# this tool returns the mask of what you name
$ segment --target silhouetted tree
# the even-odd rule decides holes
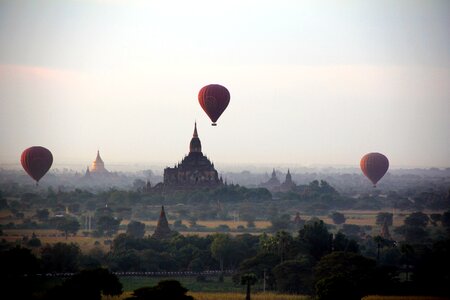
[[[104,215],[100,217],[99,217],[96,223],[97,233],[100,235],[111,236],[117,233],[121,220],[108,215]]]
[[[147,299],[156,300],[165,300],[169,299],[174,300],[193,300],[193,297],[186,295],[187,289],[182,286],[178,281],[174,280],[165,280],[159,282],[156,286],[152,287],[145,287],[134,290],[132,297],[127,298],[127,300],[149,300]]]
[[[42,252],[41,257],[44,269],[47,272],[56,272],[60,273],[67,272],[76,272],[78,269],[78,264],[81,251],[78,245],[73,243],[68,244],[66,243],[57,243],[53,245],[48,245],[42,248]]]
[[[55,299],[80,300],[78,299],[93,300],[99,300],[102,298],[102,294],[106,296],[117,296],[122,294],[122,285],[117,276],[109,272],[108,270],[99,268],[101,269],[88,270],[84,270],[63,282],[63,284],[52,289],[48,292],[45,299],[51,300]]]
[[[246,296],[245,300],[251,300],[251,285],[254,285],[257,281],[257,276],[253,273],[246,273],[248,274],[244,274],[241,278],[241,283],[242,285],[246,285]]]
[[[313,257],[318,260],[323,256],[331,252],[332,248],[332,234],[329,233],[323,221],[320,221],[312,223],[306,223],[303,229],[299,231],[298,241],[301,247],[305,252]]]
[[[404,223],[407,226],[411,226],[425,228],[427,225],[429,221],[429,216],[421,212],[414,212],[407,217],[405,218]]]
[[[323,257],[318,263],[315,268],[315,288],[318,299],[322,300],[335,299],[360,300],[363,296],[377,291],[375,287],[380,286],[380,290],[387,280],[384,276],[378,273],[376,267],[376,262],[373,260],[354,253],[342,252],[334,252]]]
[[[16,247],[0,252],[0,264],[1,268],[0,277],[0,281],[2,285],[2,299],[31,299],[34,291],[38,289],[37,283],[39,282],[35,275],[40,271],[39,264],[39,260],[33,255],[29,249],[18,247]]]
[[[333,246],[333,251],[338,251],[351,252],[358,253],[359,251],[359,246],[357,242],[355,240],[349,239],[341,232],[338,232],[334,237],[332,244]]]
[[[276,266],[273,271],[277,285],[277,290],[290,293],[301,293],[308,294],[312,292],[312,286],[313,280],[312,273],[312,267],[313,265],[310,260],[306,258],[303,258],[299,260],[288,260]]]
[[[131,221],[127,226],[127,230],[126,232],[127,234],[136,238],[143,238],[145,234],[145,224],[138,221]]]
[[[56,229],[63,232],[67,240],[69,233],[75,235],[78,231],[80,228],[80,223],[75,218],[67,217],[56,217],[51,220],[51,223],[55,225]]]
[[[40,221],[44,221],[48,220],[49,214],[49,210],[45,208],[46,209],[37,210],[36,212],[36,216],[39,220]]]
[[[450,229],[450,210],[445,212],[444,212],[441,219],[442,225],[448,229],[449,231]],[[450,195],[450,192],[449,193]]]
[[[231,248],[231,241],[229,236],[224,234],[217,234],[211,244],[211,252],[212,256],[218,260],[220,265],[220,269],[223,273],[224,267],[224,259],[230,254]]]
[[[411,278],[412,280],[412,284],[415,288],[417,292],[421,294],[441,296],[446,296],[450,295],[450,287],[449,283],[450,275],[450,255],[449,257],[450,249],[450,239],[434,243],[432,247],[427,249],[417,257]]]
[[[346,218],[343,213],[337,212],[333,212],[330,216],[334,224],[338,225],[342,224],[346,222]]]

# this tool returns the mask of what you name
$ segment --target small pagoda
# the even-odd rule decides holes
[[[155,231],[152,237],[158,239],[166,239],[170,237],[172,233],[171,229],[169,227],[164,208],[164,206],[162,206],[160,214]]]

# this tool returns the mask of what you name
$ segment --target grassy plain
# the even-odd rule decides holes
[[[361,300],[446,300],[450,299],[450,298],[444,297],[423,296],[388,296],[370,295],[372,296],[367,296],[362,298]]]
[[[120,280],[123,286],[123,291],[132,291],[138,288],[146,286],[155,286],[159,282],[163,280],[177,280],[185,287],[190,291],[201,292],[242,292],[245,288],[241,285],[237,285],[233,283],[231,277],[225,276],[223,282],[218,282],[217,277],[208,277],[206,281],[198,282],[195,277],[120,277]]]
[[[191,292],[191,291],[186,294],[193,296],[195,300],[241,300],[245,299],[245,294],[241,292],[242,293],[221,292],[219,293],[211,292]],[[314,299],[309,296],[301,295],[297,295],[281,294],[266,292],[268,293],[252,293],[251,299],[256,300],[309,300]],[[364,297],[360,300],[448,300],[449,298],[442,297],[420,296],[382,296],[374,295]],[[124,292],[121,296],[117,297],[109,297],[103,296],[102,300],[122,300],[127,298],[131,296],[132,292]]]
[[[222,292],[218,293],[212,292],[188,292],[187,294],[192,296],[196,300],[241,300],[245,299],[245,293],[232,293]],[[253,300],[308,300],[312,297],[301,295],[290,295],[286,294],[266,293],[252,293],[251,298]],[[117,297],[109,297],[103,296],[102,300],[122,300],[127,298],[131,296],[132,292],[124,292],[121,296]]]

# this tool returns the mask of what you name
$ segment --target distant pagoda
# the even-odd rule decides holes
[[[263,188],[265,188],[272,192],[280,190],[279,189],[281,184],[276,174],[275,169],[273,169],[272,174],[269,180],[260,184],[259,186]]]
[[[85,175],[87,177],[89,177],[91,175],[102,175],[109,174],[109,171],[105,168],[104,163],[101,157],[100,156],[99,151],[98,149],[96,158],[92,163],[91,168],[87,167],[87,169]]]
[[[164,207],[165,206],[162,206],[160,214],[154,234],[151,236],[157,239],[165,239],[170,237],[172,233],[171,229],[169,227],[167,219],[165,214]]]
[[[288,169],[285,179],[285,181],[281,184],[280,189],[280,190],[284,192],[289,191],[295,189],[296,185],[292,180],[292,177],[290,173],[290,170]]]
[[[292,181],[292,177],[289,168],[286,175],[285,180],[282,184],[276,174],[276,172],[274,168],[271,175],[271,176],[269,180],[260,184],[259,186],[267,189],[272,192],[286,192],[292,190],[296,188],[296,184]]]

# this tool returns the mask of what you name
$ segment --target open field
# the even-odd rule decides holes
[[[138,288],[149,286],[155,286],[159,282],[163,280],[176,280],[180,282],[186,288],[191,291],[200,292],[231,292],[238,293],[244,291],[244,286],[233,283],[230,276],[224,276],[224,282],[218,282],[217,277],[213,276],[214,277],[208,277],[206,281],[198,282],[195,277],[120,277],[120,280],[123,286],[123,291],[132,291]],[[256,289],[259,287],[255,287],[255,291]]]
[[[450,299],[446,297],[442,297],[422,296],[388,296],[370,295],[372,296],[367,296],[362,298],[361,300],[447,300]]]
[[[203,292],[189,292],[186,294],[193,296],[195,300],[241,300],[245,299],[245,293],[225,293]],[[268,293],[252,293],[251,299],[256,300],[309,300],[313,298],[303,295],[299,295],[279,294],[267,292]],[[449,298],[440,297],[422,296],[367,296],[361,299],[364,300],[448,300]],[[103,300],[110,300],[114,299],[121,300],[125,299],[131,296],[132,292],[125,292],[119,297],[106,298],[104,295]]]
[[[104,251],[108,251],[110,247],[109,245],[105,245],[104,241],[111,238],[83,236],[81,235],[74,236],[70,236],[66,239],[64,235],[59,231],[52,229],[5,229],[1,238],[6,240],[8,242],[12,242],[21,241],[24,236],[31,238],[33,231],[41,241],[42,245],[49,244],[54,244],[59,242],[66,243],[74,243],[78,244],[83,252],[87,252],[95,248],[99,247]],[[96,241],[99,243],[96,246]]]
[[[215,293],[193,292],[187,293],[192,296],[197,300],[240,300],[245,299],[245,293]],[[306,300],[311,299],[309,296],[297,295],[280,294],[272,293],[256,293],[251,295],[251,299],[256,300]]]
[[[219,226],[220,225],[226,225],[230,227],[230,229],[236,229],[239,225],[246,227],[247,223],[247,222],[243,221],[223,220],[209,220],[207,221],[197,221],[196,223],[201,226],[204,226],[210,228],[215,228]],[[255,221],[255,228],[262,229],[271,226],[271,222],[269,221]],[[143,223],[149,226],[151,226],[155,227],[157,224],[157,220],[153,220],[155,221],[140,221]],[[126,225],[131,221],[129,220],[123,220],[121,224],[122,225]],[[189,224],[188,220],[182,220],[183,224],[187,226],[189,225]],[[168,220],[169,225],[173,225],[174,220]]]
[[[192,296],[196,300],[241,300],[245,299],[245,293],[224,293],[202,292],[188,292],[187,294]],[[309,296],[297,295],[280,294],[272,293],[252,293],[251,299],[256,300],[307,300],[311,299]],[[102,299],[105,300],[122,300],[127,298],[131,296],[132,292],[125,292],[119,297],[109,297],[103,296]]]

